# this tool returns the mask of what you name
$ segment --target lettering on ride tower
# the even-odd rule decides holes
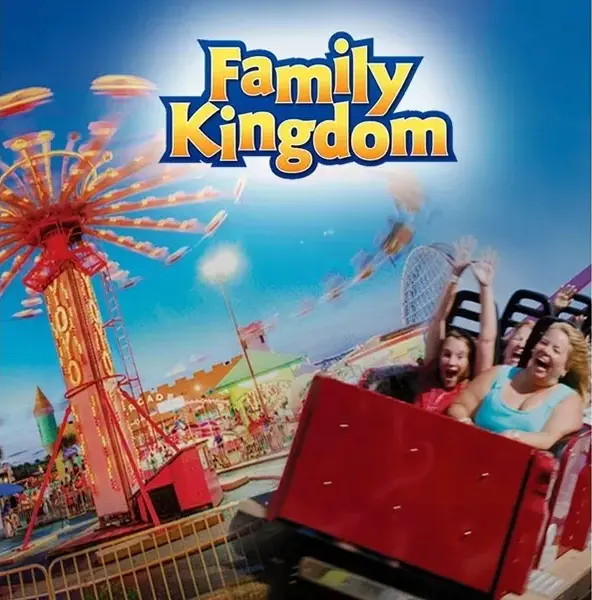
[[[61,367],[68,391],[72,393],[70,401],[82,452],[87,466],[97,513],[99,517],[129,512],[127,493],[129,482],[126,469],[118,463],[119,447],[114,446],[112,427],[104,408],[99,401],[104,393],[102,384],[95,381],[103,374],[97,373],[91,362],[97,353],[93,330],[89,328],[87,315],[99,311],[93,294],[91,298],[86,291],[89,287],[86,277],[68,268],[45,291],[47,309]]]
[[[52,331],[56,345],[60,365],[68,390],[80,387],[83,382],[83,365],[85,358],[81,342],[73,325],[74,319],[69,289],[65,286],[59,286],[56,279],[46,290],[45,297]],[[80,420],[76,406],[72,404],[72,410],[78,443],[83,456],[87,456],[87,447],[85,435],[80,425]],[[91,489],[91,493],[96,494],[96,481],[93,470],[93,466],[87,461],[86,468]]]

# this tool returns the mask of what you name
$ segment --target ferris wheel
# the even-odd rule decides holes
[[[438,300],[445,285],[451,274],[453,255],[453,248],[445,244],[436,243],[429,245],[420,246],[412,250],[405,262],[401,288],[402,319],[405,327],[422,323],[429,319],[437,306]]]

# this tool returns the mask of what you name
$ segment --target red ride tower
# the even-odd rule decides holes
[[[136,373],[132,376],[124,364],[124,374],[117,374],[105,331],[114,319],[103,323],[91,280],[99,272],[111,290],[107,255],[97,252],[92,240],[100,240],[158,260],[166,259],[168,251],[103,227],[147,229],[206,234],[206,226],[194,219],[179,221],[173,219],[129,218],[126,213],[207,201],[217,196],[210,188],[191,193],[170,194],[162,198],[145,197],[145,192],[194,173],[190,168],[159,165],[161,172],[140,178],[139,173],[159,160],[162,150],[160,140],[142,147],[136,156],[116,168],[105,168],[113,157],[105,148],[116,131],[118,122],[110,120],[90,124],[88,143],[76,149],[79,135],[71,133],[65,150],[51,150],[54,133],[48,131],[23,135],[5,142],[4,146],[18,155],[11,167],[0,163],[0,264],[12,259],[11,265],[0,277],[0,295],[34,257],[34,264],[23,280],[26,287],[44,296],[60,364],[66,385],[68,404],[44,481],[47,486],[69,415],[73,414],[87,469],[98,516],[103,524],[137,519],[133,496],[139,490],[152,522],[159,523],[144,485],[147,473],[132,437],[128,422],[129,413],[141,419],[148,430],[155,445],[168,445],[173,455],[177,450],[138,402],[141,389]],[[123,79],[119,90],[109,90],[116,96],[133,96],[143,80],[136,79],[127,89]],[[7,97],[0,96],[0,119],[19,111],[4,107]],[[27,545],[38,510],[36,506],[25,540]],[[133,176],[135,181],[113,188]],[[60,169],[51,169],[57,158]],[[148,81],[143,92],[153,87]],[[141,194],[143,198],[126,200]],[[43,499],[43,488],[38,498]]]

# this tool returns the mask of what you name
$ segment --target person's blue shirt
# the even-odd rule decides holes
[[[537,433],[541,432],[549,419],[554,408],[563,400],[575,392],[570,387],[561,384],[548,394],[540,404],[531,410],[520,410],[507,405],[503,400],[502,395],[504,385],[510,381],[522,370],[516,367],[504,366],[499,371],[489,391],[483,400],[474,418],[474,423],[481,428],[497,433],[512,430]]]

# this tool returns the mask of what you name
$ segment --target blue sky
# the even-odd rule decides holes
[[[38,84],[52,88],[55,101],[26,116],[0,124],[2,138],[26,130],[53,129],[60,144],[70,130],[84,131],[88,122],[102,117],[113,104],[89,94],[90,80],[107,73],[132,73],[154,81],[163,95],[200,94],[204,64],[196,39],[240,39],[253,47],[266,47],[282,58],[299,53],[307,58],[324,53],[330,34],[343,29],[357,38],[375,37],[377,52],[425,56],[401,108],[448,111],[455,125],[457,163],[416,167],[415,171],[436,214],[428,224],[423,218],[416,242],[451,242],[463,234],[472,234],[484,245],[496,247],[501,257],[496,289],[500,305],[517,286],[552,291],[590,262],[590,5],[584,0],[560,3],[538,0],[461,1],[407,0],[344,2],[299,0],[284,8],[283,3],[219,0],[196,3],[186,0],[85,3],[62,0],[58,9],[51,3],[8,3],[0,27],[0,92]],[[146,281],[119,295],[137,361],[147,387],[165,381],[167,372],[193,354],[208,353],[214,361],[237,354],[236,341],[217,292],[196,280],[196,259],[221,243],[237,244],[248,259],[248,268],[229,289],[240,322],[293,312],[301,299],[320,294],[327,274],[351,275],[350,258],[361,249],[372,251],[375,237],[394,213],[383,172],[339,167],[323,171],[302,182],[281,182],[272,178],[261,161],[250,165],[243,205],[222,199],[219,205],[173,209],[166,216],[207,220],[222,207],[230,217],[214,238],[171,268],[118,250],[112,257]],[[20,282],[1,298],[0,410],[3,417],[0,440],[7,453],[38,447],[31,411],[36,384],[55,402],[59,402],[63,389],[48,324],[43,317],[27,321],[10,321],[24,294]],[[282,319],[269,338],[274,349],[318,356],[399,324],[399,273],[387,268],[336,304],[325,306],[305,320]],[[162,129],[165,113],[156,98],[133,104],[118,143]],[[238,173],[225,170],[208,173],[206,180],[229,198]],[[189,235],[158,235],[148,232],[136,236],[175,248],[197,241]]]

